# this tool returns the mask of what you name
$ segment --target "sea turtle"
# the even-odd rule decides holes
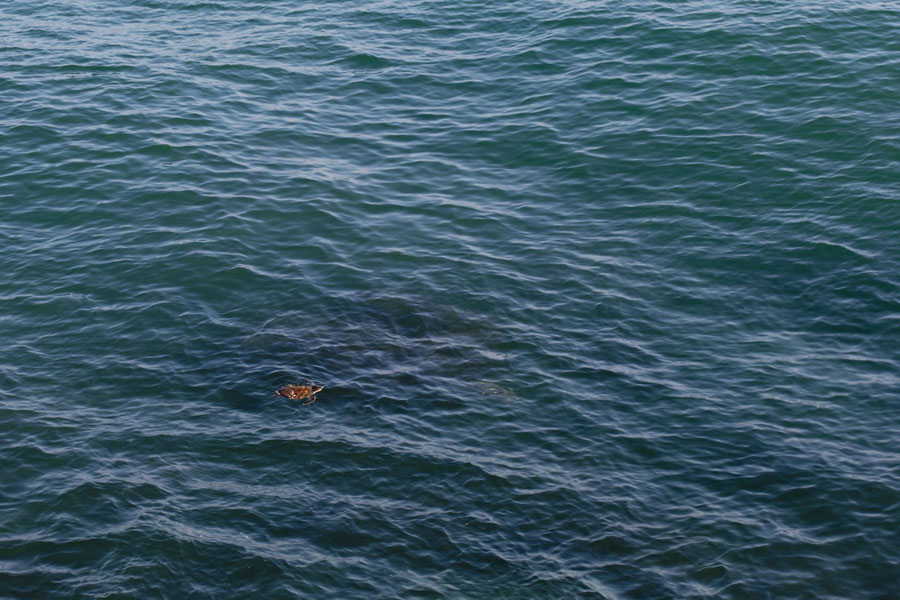
[[[303,405],[308,405],[314,402],[316,399],[315,395],[324,388],[323,386],[317,385],[311,381],[307,381],[307,385],[301,385],[291,384],[283,386],[278,389],[273,393],[272,397],[280,396],[294,400],[308,399]]]
[[[481,391],[482,395],[496,396],[505,398],[508,401],[519,400],[520,398],[517,394],[510,389],[503,386],[486,381],[472,381],[469,385],[474,388]]]

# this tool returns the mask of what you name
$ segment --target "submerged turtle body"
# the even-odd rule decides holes
[[[306,399],[305,405],[311,404],[316,400],[315,395],[324,388],[323,386],[317,385],[309,381],[308,385],[300,385],[292,384],[283,386],[274,392],[273,396],[280,396],[294,400],[301,400]]]
[[[473,381],[470,385],[476,389],[480,390],[482,395],[492,396],[505,398],[508,401],[518,400],[521,398],[514,392],[508,388],[497,384],[486,381]]]

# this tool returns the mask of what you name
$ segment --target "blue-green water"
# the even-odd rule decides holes
[[[886,2],[332,2],[19,1],[0,6],[0,598],[772,598],[899,598],[900,586],[900,7]],[[269,396],[278,386],[309,378],[327,386],[311,406]]]

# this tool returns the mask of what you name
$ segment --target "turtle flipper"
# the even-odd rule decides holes
[[[303,405],[305,406],[314,403],[316,399],[315,395],[312,395]]]

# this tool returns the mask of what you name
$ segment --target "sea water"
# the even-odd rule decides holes
[[[0,7],[0,598],[622,598],[899,598],[900,436],[900,8],[891,2],[685,1],[352,2],[133,0],[25,1]],[[278,386],[310,379],[325,387],[311,406],[270,396]]]

